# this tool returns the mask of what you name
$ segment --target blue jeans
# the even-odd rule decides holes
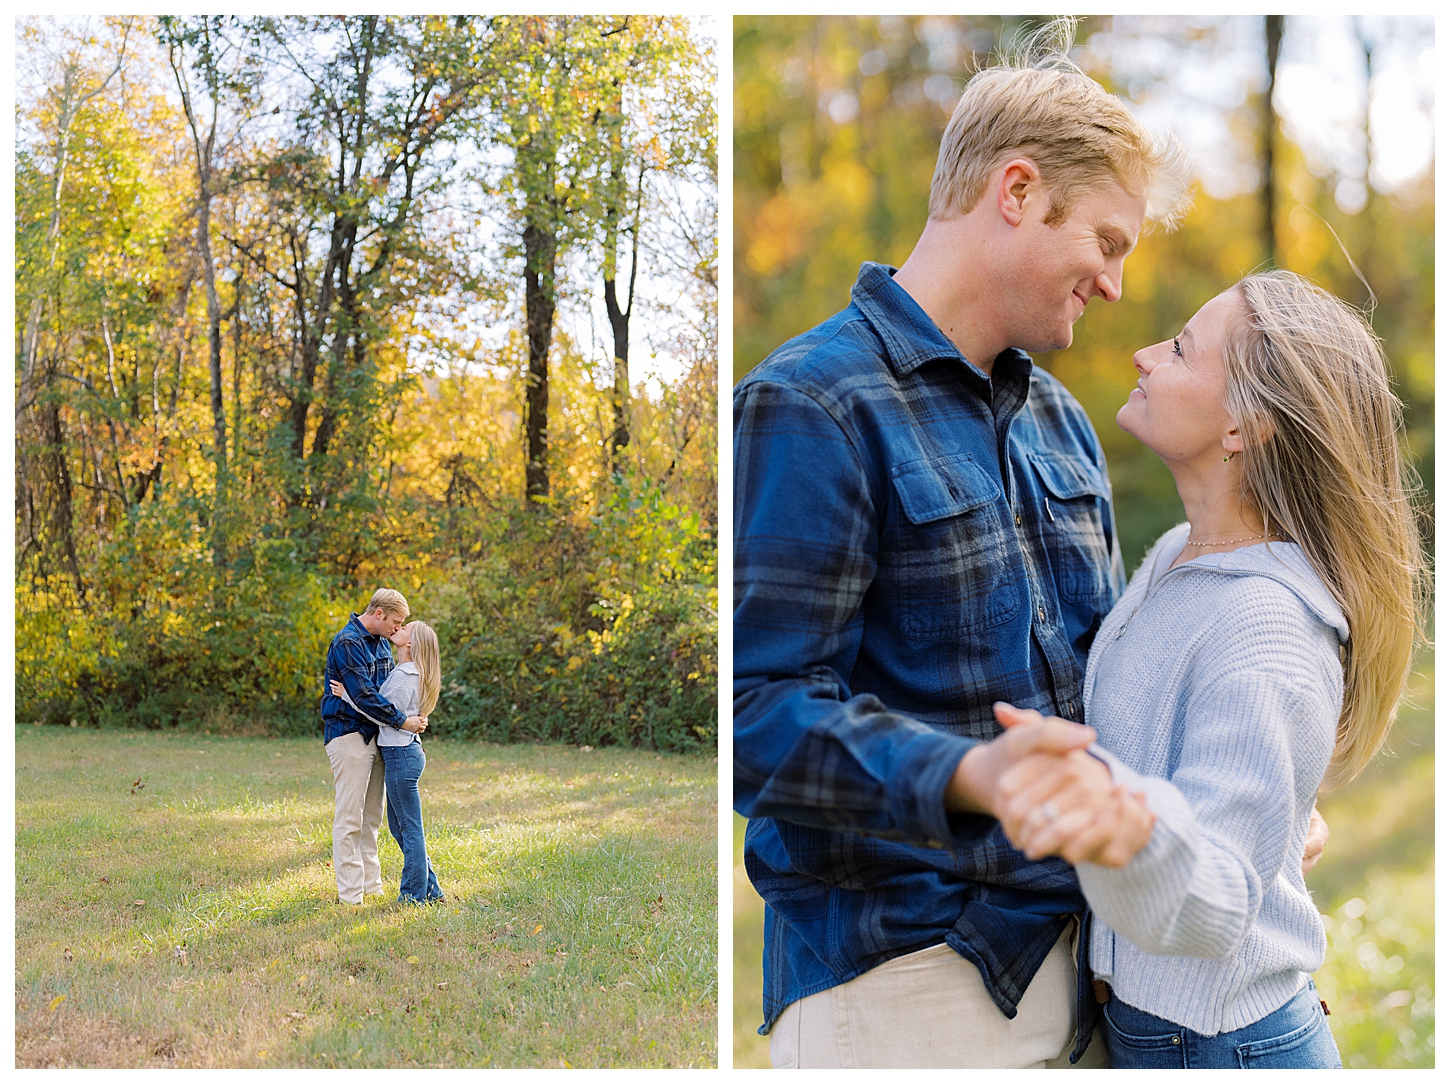
[[[1339,1053],[1311,979],[1289,1002],[1260,1020],[1234,1031],[1207,1036],[1133,1007],[1114,996],[1104,1008],[1104,1036],[1112,1068],[1342,1068]]]
[[[400,901],[422,903],[444,898],[427,854],[422,819],[418,782],[427,761],[420,742],[415,741],[405,746],[380,746],[384,767],[387,815],[389,830],[402,851],[404,862],[400,882]]]

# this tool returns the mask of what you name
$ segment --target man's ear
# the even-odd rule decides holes
[[[1036,165],[1030,159],[1018,157],[1007,162],[997,175],[997,206],[1004,221],[1014,227],[1020,224],[1026,216],[1026,207],[1030,190],[1040,183],[1040,173]]]

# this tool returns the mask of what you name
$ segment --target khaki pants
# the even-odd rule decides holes
[[[846,983],[799,1000],[789,1005],[770,1032],[771,1059],[775,1068],[1106,1068],[1109,1062],[1099,1034],[1075,1067],[1067,1059],[1075,1035],[1076,970],[1073,951],[1077,923],[1073,923],[1049,954],[1023,996],[1015,1019],[1007,1020],[987,993],[978,968],[944,943],[891,960]]]
[[[355,732],[332,739],[325,747],[332,769],[336,793],[333,829],[333,862],[339,898],[344,903],[361,904],[365,893],[383,892],[377,844],[384,803],[384,769],[376,741],[365,742],[361,735]]]

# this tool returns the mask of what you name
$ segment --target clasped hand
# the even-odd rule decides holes
[[[997,720],[1007,729],[994,740],[974,747],[960,762],[946,793],[948,809],[987,813],[998,818],[1009,841],[1033,861],[1055,854],[1074,864],[1089,862],[1118,869],[1125,865],[1149,842],[1156,816],[1147,809],[1145,794],[1131,794],[1126,786],[1114,786],[1108,767],[1084,750],[1096,739],[1095,731],[1083,725],[998,703],[993,707]]]

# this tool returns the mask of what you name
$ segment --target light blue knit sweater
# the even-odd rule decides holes
[[[1349,634],[1341,611],[1296,544],[1275,542],[1204,556],[1168,570],[1188,536],[1187,523],[1160,538],[1101,627],[1089,657],[1085,680],[1086,714],[1116,781],[1145,792],[1157,820],[1149,844],[1121,871],[1084,863],[1077,871],[1094,915],[1090,965],[1124,1002],[1204,1034],[1235,1030],[1266,1016],[1289,1000],[1324,961],[1326,935],[1299,868],[1311,811],[1331,755],[1343,694],[1339,645]]]

